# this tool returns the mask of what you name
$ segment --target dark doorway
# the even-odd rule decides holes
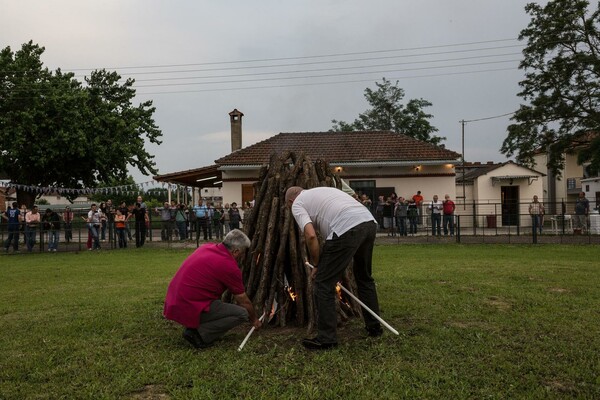
[[[372,203],[370,209],[371,212],[374,213],[377,201],[376,193],[375,180],[354,180],[349,182],[349,185],[356,193],[361,195],[364,194],[368,196]]]
[[[502,226],[512,225],[519,225],[519,186],[502,186],[501,188]]]

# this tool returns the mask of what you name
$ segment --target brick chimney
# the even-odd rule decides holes
[[[232,152],[242,149],[242,118],[244,114],[236,109],[235,109],[229,113],[230,117],[231,129],[231,148]]]

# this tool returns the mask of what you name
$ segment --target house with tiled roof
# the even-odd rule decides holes
[[[531,226],[531,220],[528,213],[528,206],[535,194],[543,200],[543,173],[526,167],[512,161],[500,163],[466,163],[464,169],[459,166],[456,177],[456,189],[457,197],[464,197],[467,204],[473,204],[465,209],[457,208],[457,214],[469,214],[475,221],[464,220],[463,226],[486,226],[490,227],[519,225],[520,226]],[[488,219],[493,215],[493,220]]]
[[[158,176],[156,180],[182,184],[188,183],[192,186],[213,187],[216,182],[221,186],[223,201],[228,203],[250,201],[253,197],[252,184],[257,181],[261,166],[267,164],[272,153],[280,154],[287,150],[298,153],[303,152],[313,160],[322,159],[328,162],[331,168],[355,190],[366,194],[374,199],[381,195],[387,196],[394,192],[401,196],[410,197],[420,190],[425,198],[431,198],[434,194],[455,193],[455,165],[460,161],[460,154],[413,138],[406,135],[389,131],[356,131],[354,132],[300,132],[280,133],[272,137],[247,147],[236,149],[232,146],[232,153],[215,160],[215,165],[198,169]],[[237,142],[241,144],[241,122],[243,114],[234,109],[231,114],[232,143]]]

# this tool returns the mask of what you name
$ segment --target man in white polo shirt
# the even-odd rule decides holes
[[[369,210],[349,195],[335,188],[327,187],[320,187],[307,190],[294,186],[286,190],[286,202],[305,237],[311,264],[316,266],[311,275],[315,280],[315,295],[318,314],[318,333],[315,339],[303,339],[303,345],[309,349],[327,349],[337,346],[337,318],[335,302],[336,292],[335,288],[352,258],[354,275],[358,289],[358,296],[374,313],[379,313],[378,299],[374,280],[371,275],[372,267],[372,255],[377,228],[377,224]],[[380,324],[370,313],[363,313],[368,336],[380,336],[383,332]],[[326,240],[321,253],[316,233],[317,229]]]

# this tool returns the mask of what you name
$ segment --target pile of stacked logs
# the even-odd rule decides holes
[[[279,155],[273,154],[268,165],[261,167],[259,179],[255,185],[255,199],[254,206],[244,222],[245,232],[251,240],[251,247],[241,267],[247,293],[252,300],[257,310],[264,310],[267,316],[273,311],[272,324],[280,326],[292,325],[306,326],[308,331],[313,331],[316,325],[316,312],[313,297],[313,287],[309,268],[304,264],[308,259],[304,238],[297,226],[289,208],[285,203],[285,191],[292,186],[299,186],[308,189],[321,186],[327,186],[341,188],[341,179],[332,172],[327,162],[320,160],[313,162],[303,154],[287,151]],[[338,294],[338,321],[343,322],[351,317],[360,315],[360,306],[351,299]],[[340,282],[356,294],[356,287],[350,267]]]

